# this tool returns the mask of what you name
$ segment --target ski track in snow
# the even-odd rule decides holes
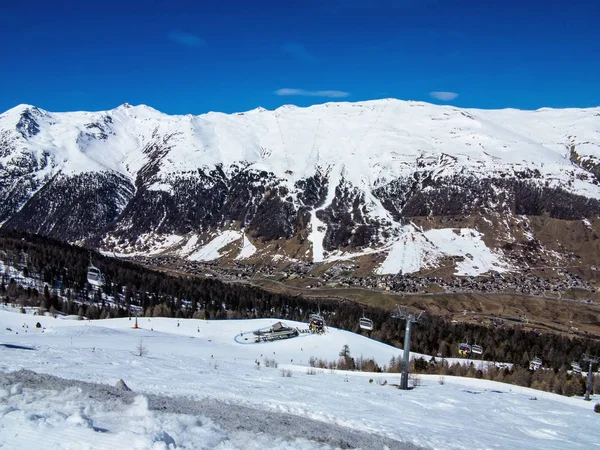
[[[337,359],[341,347],[347,343],[353,356],[373,357],[382,365],[402,351],[346,331],[331,329],[325,334],[245,346],[234,341],[236,335],[272,325],[277,319],[209,321],[140,317],[137,331],[128,319],[80,321],[20,314],[6,307],[0,308],[0,344],[0,362],[0,441],[8,448],[138,448],[167,449],[171,443],[182,449],[245,449],[412,448],[416,446],[444,449],[480,448],[543,449],[588,448],[598,444],[594,430],[598,421],[592,407],[600,398],[595,395],[592,402],[485,380],[447,377],[441,386],[438,376],[421,375],[421,386],[409,391],[399,391],[391,385],[399,382],[399,374],[350,372],[315,369],[312,375],[306,365],[311,356],[330,360]],[[111,387],[122,378],[134,393],[123,392]],[[135,356],[139,343],[147,349],[147,356]],[[277,360],[279,368],[265,367],[265,359]],[[285,321],[290,326],[307,327],[299,322]],[[290,371],[291,377],[282,376],[281,370]]]

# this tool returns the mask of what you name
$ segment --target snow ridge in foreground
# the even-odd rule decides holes
[[[354,430],[341,426],[291,414],[265,411],[208,398],[199,400],[150,394],[142,395],[101,384],[66,379],[27,370],[0,374],[0,416],[6,426],[0,428],[0,441],[9,447],[23,444],[23,434],[30,436],[31,448],[67,448],[74,442],[80,442],[83,448],[141,448],[164,449],[170,448],[193,449],[221,448],[226,449],[319,449],[346,448],[414,450],[420,448],[410,443],[403,443],[386,437]],[[67,435],[71,443],[62,440]]]

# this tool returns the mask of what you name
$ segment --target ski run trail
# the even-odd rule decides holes
[[[337,360],[342,347],[348,344],[352,357],[374,358],[379,365],[388,364],[391,357],[400,357],[403,351],[356,334],[332,328],[322,335],[302,333],[296,338],[255,344],[252,331],[275,324],[279,319],[233,320],[213,321],[159,318],[139,318],[137,330],[133,319],[77,320],[73,317],[54,318],[21,313],[7,305],[0,308],[0,448],[7,449],[360,449],[565,449],[598,447],[598,415],[592,409],[600,399],[596,394],[591,402],[485,380],[451,377],[420,375],[420,385],[408,391],[398,390],[399,374],[351,372],[309,368],[309,357]],[[284,320],[285,325],[305,329],[308,324]],[[117,386],[122,379],[128,388]],[[476,360],[475,366],[488,363]]]

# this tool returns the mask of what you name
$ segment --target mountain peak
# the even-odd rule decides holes
[[[41,113],[42,111],[34,105],[26,104],[20,104],[8,110],[3,113],[0,113],[0,117],[8,117],[12,116],[17,117],[24,113],[28,111],[32,111],[37,113]]]
[[[126,102],[114,109],[113,111],[130,116],[134,118],[141,118],[141,119],[161,116],[165,114],[149,106],[144,104],[136,105],[132,105]]]
[[[37,134],[40,130],[40,126],[38,120],[49,114],[45,111],[41,110],[35,106],[26,104],[21,104],[12,108],[0,115],[0,128],[14,128],[25,139],[29,138]]]
[[[36,106],[28,104],[20,104],[8,111],[16,110],[21,112],[25,110],[32,109],[38,109]]]
[[[116,110],[148,110],[155,111],[159,112],[159,111],[152,107],[145,104],[133,105],[129,103],[125,102],[117,107]]]

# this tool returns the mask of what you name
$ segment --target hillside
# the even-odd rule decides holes
[[[412,311],[428,310],[426,326],[415,327],[412,334],[412,349],[417,352],[440,355],[445,358],[457,356],[458,344],[466,340],[484,345],[484,359],[503,361],[526,366],[534,355],[542,357],[548,366],[557,369],[567,366],[584,353],[597,354],[600,348],[598,332],[598,304],[575,300],[495,295],[487,298],[480,294],[447,294],[432,296],[422,293],[401,295],[364,289],[358,298],[355,289],[348,287],[323,291],[308,289],[306,293],[273,291],[241,281],[237,277],[226,279],[150,269],[141,265],[92,253],[81,248],[40,236],[34,236],[14,231],[0,230],[0,294],[5,303],[97,319],[129,316],[226,319],[237,319],[282,317],[286,320],[308,321],[310,314],[320,310],[330,326],[362,333],[382,342],[397,346],[403,345],[404,325],[390,316],[398,304]],[[104,275],[105,283],[101,290],[94,290],[86,280],[90,258]],[[365,314],[376,323],[372,332],[359,329],[359,319]],[[399,282],[407,281],[420,282],[419,278],[402,278]],[[468,305],[474,305],[477,309],[466,314]],[[525,323],[521,317],[525,312],[531,319]]]
[[[372,273],[416,273],[442,267],[451,275],[473,275],[520,270],[525,267],[600,265],[598,242],[600,203],[597,162],[600,155],[600,109],[476,110],[389,99],[355,103],[330,103],[304,108],[285,106],[271,112],[261,108],[238,114],[209,113],[199,116],[169,116],[147,106],[123,105],[110,111],[55,113],[22,104],[0,115],[0,220],[4,227],[30,231],[73,242],[83,242],[117,254],[170,255],[194,261],[283,265],[299,261],[314,264],[353,259]]]

